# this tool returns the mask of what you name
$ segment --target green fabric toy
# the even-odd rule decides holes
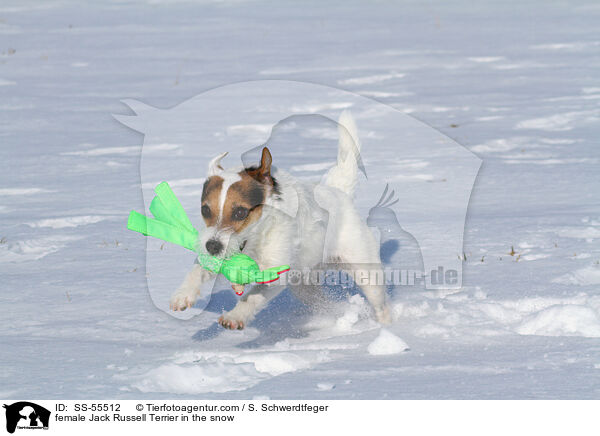
[[[250,256],[240,253],[227,258],[221,258],[198,252],[196,248],[199,233],[193,226],[183,208],[167,182],[162,182],[155,189],[156,195],[152,201],[149,208],[154,218],[150,218],[135,211],[130,211],[127,228],[147,236],[152,236],[181,246],[197,253],[199,263],[203,268],[216,274],[222,274],[231,282],[239,286],[233,286],[239,296],[243,294],[243,285],[253,283],[268,283],[277,280],[280,274],[289,270],[289,265],[269,268],[261,271],[257,263]]]

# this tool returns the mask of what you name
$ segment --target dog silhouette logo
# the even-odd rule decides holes
[[[9,433],[14,433],[17,428],[22,429],[48,429],[50,416],[51,412],[43,407],[31,402],[22,401],[7,405],[2,405],[6,410],[6,428]]]

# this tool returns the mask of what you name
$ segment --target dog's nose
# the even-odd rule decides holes
[[[211,239],[206,242],[206,248],[209,253],[210,254],[214,256],[215,255],[219,254],[223,248],[223,244],[219,241],[214,239]]]

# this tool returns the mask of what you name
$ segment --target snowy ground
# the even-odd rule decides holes
[[[0,397],[25,398],[470,398],[600,398],[600,173],[598,143],[600,119],[600,7],[595,1],[567,2],[380,2],[368,5],[353,2],[277,7],[271,2],[114,1],[86,7],[65,1],[3,1],[0,5],[0,297],[2,303]],[[205,313],[188,321],[178,320],[154,307],[146,289],[144,239],[124,228],[129,209],[143,210],[139,172],[141,135],[119,124],[110,114],[129,112],[118,100],[131,97],[167,109],[207,89],[230,82],[275,78],[320,83],[356,92],[407,112],[461,143],[484,160],[472,195],[465,231],[464,287],[459,291],[393,291],[394,323],[384,331],[372,321],[359,294],[343,299],[337,315],[314,318],[286,291],[243,332],[224,331],[214,323],[219,313],[237,301],[229,289],[215,294]]]

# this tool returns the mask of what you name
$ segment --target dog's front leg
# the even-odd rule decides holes
[[[192,307],[197,299],[200,295],[201,285],[210,279],[214,275],[198,264],[194,264],[192,270],[188,273],[180,286],[170,299],[170,308],[175,311],[181,311]]]
[[[284,285],[274,284],[267,285],[265,284],[257,284],[247,294],[243,296],[234,308],[220,317],[218,321],[223,327],[230,329],[242,329],[254,318],[257,313],[267,305],[269,301],[279,294],[285,287]]]

